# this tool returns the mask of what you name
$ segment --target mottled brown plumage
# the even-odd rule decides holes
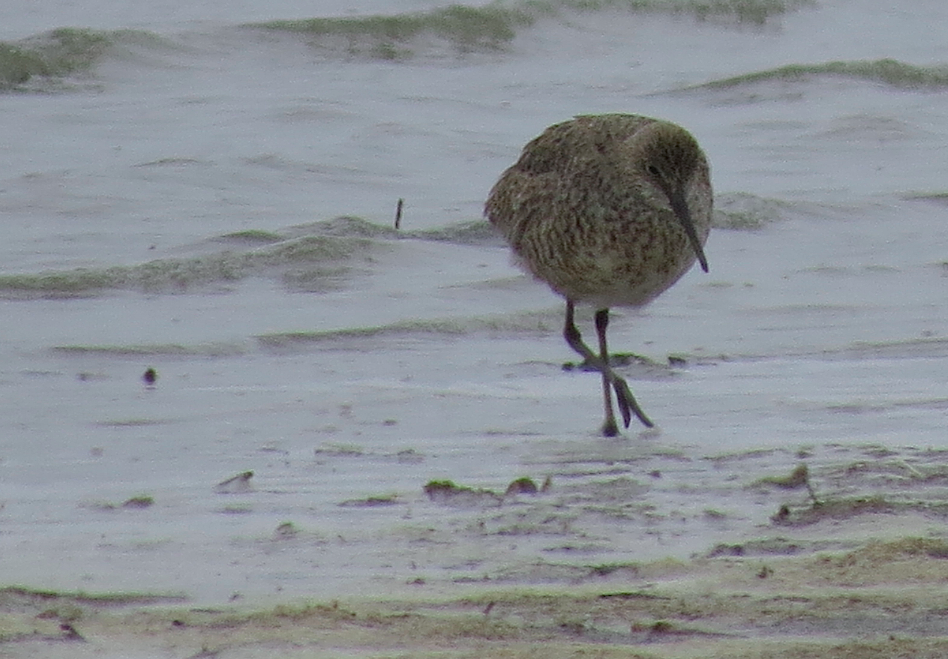
[[[645,426],[653,425],[638,406],[624,379],[614,373],[607,362],[606,331],[610,306],[644,306],[676,282],[698,260],[707,272],[707,263],[703,250],[711,224],[712,196],[707,160],[693,136],[675,124],[632,114],[582,116],[550,127],[525,146],[518,161],[504,172],[491,191],[484,212],[510,243],[518,264],[566,298],[567,308],[564,336],[571,347],[602,373],[606,417],[602,432],[610,436],[618,433],[610,395],[614,389],[626,428],[633,412]],[[584,344],[573,320],[575,303],[594,304],[600,351],[598,356]]]

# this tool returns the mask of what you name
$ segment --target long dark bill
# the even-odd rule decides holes
[[[698,260],[704,272],[709,272],[708,263],[701,244],[698,238],[687,204],[681,191],[677,190],[668,190],[667,193],[672,209],[682,226],[696,254]]]

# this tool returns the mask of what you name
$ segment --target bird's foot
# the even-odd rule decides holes
[[[649,428],[654,427],[654,423],[647,417],[635,399],[628,385],[624,379],[618,376],[613,375],[612,382],[613,388],[616,394],[617,404],[626,428],[630,426],[631,418],[633,413],[643,425]],[[604,426],[603,430],[605,434],[606,429]]]
[[[614,418],[607,418],[602,427],[601,432],[604,437],[615,437],[619,435],[619,430],[616,423]]]

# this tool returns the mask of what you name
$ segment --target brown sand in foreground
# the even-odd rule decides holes
[[[487,657],[555,659],[561,657],[812,659],[932,658],[948,656],[948,541],[909,535],[896,539],[866,542],[852,551],[811,552],[801,555],[746,556],[743,545],[728,546],[689,562],[663,561],[635,566],[634,586],[624,587],[621,575],[600,586],[483,589],[458,599],[427,598],[422,587],[417,598],[385,602],[343,601],[286,604],[259,610],[243,607],[198,610],[185,604],[130,596],[102,597],[45,593],[10,587],[0,592],[0,657],[217,657],[223,659],[270,657]],[[870,512],[835,521],[842,536],[867,523],[909,530],[932,522],[917,515]]]
[[[678,458],[683,466],[716,469],[716,489],[729,482],[736,499],[753,499],[773,511],[771,518],[735,526],[730,539],[690,558],[604,563],[579,556],[570,561],[536,558],[525,562],[515,555],[480,578],[413,579],[374,602],[361,598],[289,600],[276,605],[250,599],[215,608],[201,607],[182,598],[141,595],[55,593],[19,587],[0,588],[0,659],[46,659],[96,657],[200,659],[355,657],[555,659],[569,657],[667,659],[875,659],[948,657],[948,534],[945,529],[948,452],[914,448],[830,447],[797,455],[807,461],[787,470],[783,453],[770,451],[721,456],[713,460]],[[583,473],[561,486],[570,474],[557,472],[550,490],[528,487],[506,514],[516,515],[520,535],[489,536],[498,543],[531,536],[561,507],[575,512],[588,505],[649,506],[647,515],[621,517],[623,524],[685,524],[674,540],[706,546],[702,518],[736,514],[708,508],[698,517],[677,515],[677,499],[667,505],[668,487],[627,487],[613,474],[623,464],[612,455],[596,470],[587,451],[583,456]],[[496,493],[441,482],[425,487],[433,506],[443,506],[446,517],[460,498],[463,523],[480,530],[485,515],[499,514]],[[656,483],[679,482],[692,486],[683,492],[703,505],[731,501],[700,486],[700,470],[678,479],[672,460]],[[443,541],[428,548],[454,560],[450,543]],[[580,524],[563,537],[570,543],[585,537]],[[456,544],[470,541],[472,536],[455,532]],[[651,462],[630,462],[648,474]],[[727,477],[740,468],[741,478]]]

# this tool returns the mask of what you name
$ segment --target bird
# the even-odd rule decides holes
[[[487,197],[483,214],[498,229],[512,249],[515,263],[567,300],[563,335],[568,345],[601,374],[605,416],[601,431],[607,438],[619,434],[612,403],[613,390],[626,429],[633,413],[646,428],[655,426],[636,401],[626,381],[611,369],[607,347],[607,331],[611,307],[643,307],[678,281],[697,261],[705,273],[709,265],[703,249],[711,228],[713,197],[708,160],[694,136],[681,126],[668,121],[632,114],[581,115],[551,126],[525,145],[517,161],[502,173]],[[592,304],[599,351],[588,348],[575,324],[575,305]]]

